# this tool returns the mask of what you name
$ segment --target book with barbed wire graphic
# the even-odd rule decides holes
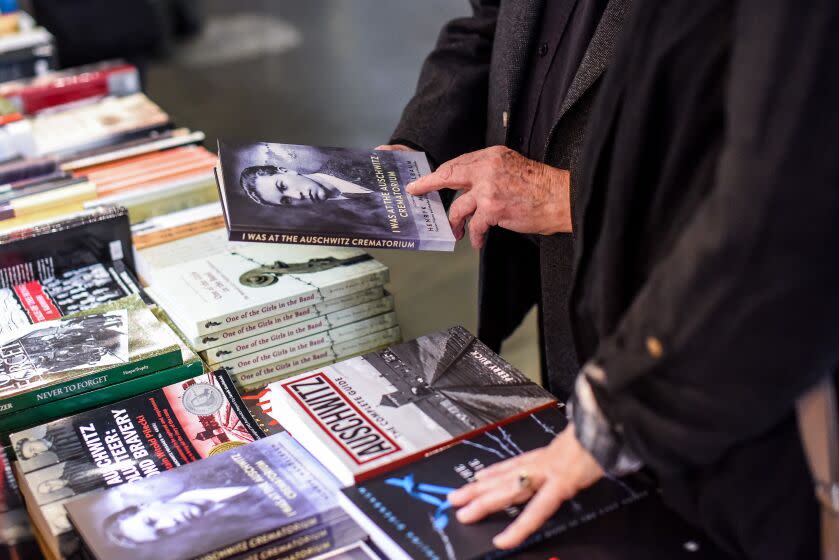
[[[455,327],[269,384],[262,401],[273,417],[347,486],[418,458],[459,440],[554,404],[554,397],[492,351],[464,328]]]
[[[492,539],[520,514],[522,506],[512,506],[475,524],[463,525],[456,519],[455,510],[447,500],[447,494],[472,481],[482,469],[547,445],[560,433],[567,423],[564,408],[554,406],[466,439],[438,453],[343,490],[340,503],[371,537],[375,544],[391,559],[432,558],[455,560],[498,557],[501,553],[492,545]],[[645,498],[654,486],[641,476],[628,479],[605,478],[566,502],[553,517],[528,540],[526,546],[573,529]]]
[[[229,237],[233,241],[327,245],[349,247],[439,251],[453,251],[455,242],[439,193],[435,192],[420,196],[409,195],[405,189],[408,183],[430,173],[428,161],[423,152],[359,150],[261,142],[243,145],[231,145],[219,142],[219,164],[216,174]]]

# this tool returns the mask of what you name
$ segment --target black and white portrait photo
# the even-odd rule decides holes
[[[392,198],[382,197],[376,171],[399,169],[401,188],[405,185],[402,169],[406,166],[388,152],[376,153],[382,166],[377,170],[371,160],[373,153],[339,148],[321,148],[293,145],[260,143],[231,149],[224,148],[223,170],[230,214],[238,219],[246,219],[251,226],[269,223],[288,231],[303,233],[351,233],[378,237],[390,231],[385,199],[392,211],[395,202]],[[416,236],[416,228],[407,216],[399,219],[400,237]]]

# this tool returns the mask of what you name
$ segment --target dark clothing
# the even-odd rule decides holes
[[[527,75],[533,58],[538,56],[542,8],[549,3],[558,23],[543,29],[562,28],[561,42],[571,58],[582,56],[577,67],[571,62],[559,65],[561,54],[556,55],[558,76],[573,77],[561,97],[543,106],[550,126],[541,125],[545,137],[536,141],[543,146],[537,156],[550,165],[571,170],[572,201],[574,205],[577,166],[586,124],[601,75],[609,60],[629,0],[609,0],[602,9],[602,16],[587,45],[582,37],[591,33],[592,18],[587,14],[603,2],[564,0],[531,0],[525,1],[471,0],[474,15],[452,21],[442,31],[435,48],[424,63],[415,95],[410,101],[390,142],[407,144],[426,151],[433,162],[440,164],[459,155],[493,145],[514,145],[510,124],[534,122],[533,116],[519,118]],[[567,305],[570,284],[573,247],[570,233],[540,238],[538,246],[525,236],[492,227],[481,254],[478,337],[496,351],[535,304],[540,303],[549,388],[561,399],[568,395],[579,366],[574,350]],[[561,24],[561,11],[574,9],[585,10],[584,24]],[[552,80],[543,82],[557,92]]]
[[[600,364],[606,380],[593,386],[598,405],[635,453],[661,476],[665,499],[702,526],[738,558],[816,558],[818,524],[816,502],[794,422],[794,399],[839,363],[839,266],[835,257],[839,252],[839,164],[829,149],[839,131],[839,76],[834,69],[839,56],[839,5],[833,0],[812,1],[805,10],[791,0],[740,1],[646,0],[633,11],[595,109],[584,157],[581,198],[574,207],[579,247],[572,302],[580,358]]]
[[[531,159],[540,161],[544,159],[547,140],[555,123],[558,112],[602,15],[608,0],[570,0],[557,2],[548,2],[544,5],[539,24],[539,32],[531,46],[530,61],[515,110],[516,118],[509,123],[511,147]]]

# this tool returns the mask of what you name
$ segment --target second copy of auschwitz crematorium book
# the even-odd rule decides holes
[[[248,413],[229,379],[223,372],[205,374],[109,405],[12,434],[11,445],[17,459],[16,468],[31,516],[52,552],[68,555],[78,550],[78,543],[67,520],[64,505],[77,497],[127,483],[133,483],[189,463],[239,447],[260,438],[263,434]]]
[[[348,512],[370,535],[374,543],[392,560],[408,560],[412,558],[444,558],[455,560],[499,557],[499,552],[491,541],[521,513],[521,506],[512,506],[475,524],[465,525],[457,520],[454,507],[446,500],[449,493],[474,480],[476,474],[487,467],[548,445],[560,433],[567,423],[564,408],[551,407],[463,440],[440,452],[343,490],[342,504]],[[525,544],[532,544],[576,528],[645,498],[653,487],[645,477],[637,476],[625,479],[605,478],[566,502]]]
[[[181,346],[174,332],[155,317],[138,296],[134,295],[60,320],[43,322],[27,326],[7,334],[0,341],[0,416],[10,415],[31,407],[46,406],[52,402],[180,365],[183,359]]]
[[[273,417],[319,460],[346,486],[416,459],[456,441],[555,404],[555,398],[502,359],[462,327],[456,327],[269,384],[261,401]]]
[[[408,183],[431,172],[425,154],[416,152],[356,150],[261,142],[254,144],[236,146],[219,143],[219,166],[216,173],[230,241],[286,243],[412,250],[453,251],[455,242],[439,193],[434,192],[420,196],[409,195],[405,189]]]
[[[363,540],[366,536],[337,503],[338,482],[286,433],[279,433],[247,445],[142,481],[78,499],[66,505],[68,516],[92,557],[101,560],[159,560],[162,556],[169,560],[247,558],[307,558]]]

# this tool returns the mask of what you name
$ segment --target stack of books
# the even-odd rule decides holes
[[[521,512],[515,506],[476,525],[459,524],[445,496],[473,479],[481,469],[546,445],[567,425],[563,406],[459,326],[269,384],[254,400],[234,388],[223,372],[136,398],[111,407],[12,435],[22,489],[36,526],[57,551],[94,559],[157,560],[163,550],[167,559],[346,558],[493,558],[492,537]],[[159,460],[176,457],[170,452],[154,454],[154,449],[178,445],[176,437],[162,440],[154,425],[176,401],[193,414],[231,406],[217,418],[250,419],[241,439],[217,441],[189,457],[204,459],[169,470]],[[564,505],[529,542],[540,541],[626,508],[645,498],[652,488],[648,479],[603,480]],[[191,453],[195,440],[179,426],[174,431]],[[114,449],[103,448],[100,437],[110,429],[116,435]],[[139,458],[125,451],[132,440]],[[164,413],[147,404],[155,399]],[[229,434],[215,425],[213,434]]]
[[[259,245],[227,241],[225,230],[213,230],[137,251],[136,259],[141,276],[149,285],[146,291],[170,317],[194,351],[198,352],[210,368],[226,370],[241,387],[249,387],[393,343],[401,337],[392,298],[384,289],[389,272],[383,264],[359,249],[281,245]]]
[[[127,484],[131,494],[137,482],[150,477],[149,483],[156,484],[157,475],[203,458],[233,450],[262,437],[262,433],[249,417],[230,380],[223,373],[198,375],[108,406],[64,418],[12,434],[10,444],[17,458],[16,469],[30,515],[50,554],[57,557],[72,557],[79,554],[80,544],[68,522],[64,506],[79,497],[92,495],[104,489]],[[216,476],[218,485],[230,484],[223,476]]]
[[[371,248],[452,251],[455,241],[438,194],[411,197],[404,185],[430,171],[423,153],[382,152],[268,143],[220,146],[221,159],[203,147],[204,133],[174,126],[168,113],[141,92],[138,69],[119,60],[53,72],[51,36],[22,12],[0,16],[0,472],[0,557],[38,559],[35,540],[46,558],[151,560],[457,558],[493,557],[492,537],[520,512],[515,507],[474,526],[459,524],[445,496],[484,468],[548,444],[566,425],[563,406],[459,326],[402,344],[387,267],[364,251]],[[602,481],[567,504],[533,537],[541,540],[630,507],[650,492],[650,481],[639,478]]]
[[[192,145],[204,140],[203,133],[173,127],[169,115],[140,92],[139,75],[135,67],[118,61],[48,73],[32,79],[0,83],[0,99],[7,112],[0,117],[0,232],[49,221],[67,214],[102,205],[119,204],[127,207],[132,221],[142,221],[149,217],[217,200],[211,172],[216,158],[204,149]],[[148,173],[140,180],[135,172],[144,166]]]

